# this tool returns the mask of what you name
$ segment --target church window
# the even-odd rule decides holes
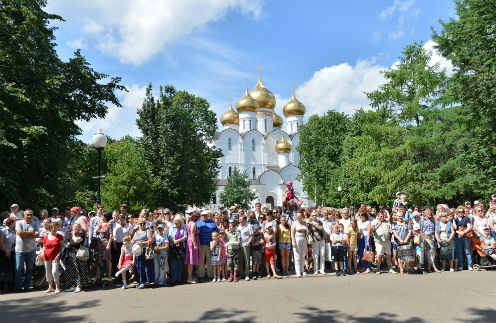
[[[217,198],[215,194],[212,198],[212,204],[217,204]]]
[[[255,179],[256,177],[256,169],[254,166],[252,169],[252,173],[253,177],[251,178]]]
[[[267,132],[267,119],[264,119],[264,122],[265,132]]]
[[[228,150],[231,151],[232,147],[232,143],[231,138],[228,138]]]
[[[252,139],[252,151],[255,152],[256,150],[255,139]]]
[[[253,129],[252,128],[252,120],[249,120],[249,130]]]
[[[228,168],[228,176],[231,176],[232,174],[232,168],[230,165]]]

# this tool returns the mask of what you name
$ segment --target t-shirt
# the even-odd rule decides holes
[[[357,246],[357,242],[358,230],[354,231],[351,225],[350,225],[346,231],[346,233],[348,237],[348,241],[350,246]]]
[[[227,231],[226,233],[227,245],[228,251],[233,249],[237,249],[239,248],[238,239],[240,238],[240,234],[239,231],[233,231],[235,232]]]
[[[389,231],[391,227],[390,223],[383,221],[379,224],[379,222],[376,218],[376,220],[372,221],[371,226],[374,233],[374,238],[382,242],[387,242],[391,240],[391,235]]]
[[[272,234],[264,233],[265,243],[265,247],[266,249],[269,248],[274,249],[273,245],[274,243],[274,235]]]
[[[345,219],[343,218],[338,221],[340,222],[338,223],[343,224],[344,228],[344,232],[347,232],[347,230],[351,223],[351,218]]]
[[[278,242],[284,243],[288,243],[291,242],[291,233],[289,228],[285,228],[284,226],[280,225],[279,226],[279,237]]]
[[[154,237],[155,242],[157,247],[164,247],[167,242],[168,244],[168,238],[167,234],[160,235],[159,233],[156,233]],[[161,251],[158,253],[162,255],[167,255],[168,250],[166,249]]]
[[[252,242],[255,243],[256,243],[260,242],[262,238],[262,235],[259,231],[259,233],[254,235]],[[262,250],[262,244],[253,245],[255,244],[252,245],[252,250],[257,251],[258,251]]]
[[[33,252],[36,248],[36,239],[32,238],[21,238],[20,235],[16,235],[16,241],[15,252]],[[37,223],[33,222],[29,224],[26,223],[24,219],[19,221],[17,221],[15,226],[16,230],[20,230],[32,232],[39,232],[39,227]]]
[[[130,224],[128,223],[126,223],[123,228],[120,224],[116,224],[113,228],[113,235],[116,242],[121,243],[123,242],[123,238],[127,236],[130,236],[132,232],[132,228]]]
[[[330,235],[330,239],[332,244],[332,246],[343,246],[344,241],[346,237],[344,234],[344,233],[339,232],[337,233],[333,233]],[[332,243],[333,239],[334,240],[336,239],[343,239],[343,241],[335,242],[337,243]]]
[[[198,228],[200,232],[199,237],[200,241],[200,245],[203,245],[210,246],[210,242],[212,241],[212,232],[216,231],[217,233],[219,230],[216,224],[213,220],[207,219],[209,220],[205,221],[201,220],[197,221],[197,228]]]
[[[357,224],[359,231],[359,233],[365,237],[369,236],[368,235],[368,226],[370,225],[370,221],[364,221],[366,222],[358,221]]]
[[[48,235],[45,236],[42,240],[44,248],[44,255],[43,260],[48,261],[54,261],[56,256],[57,256],[60,251],[60,241],[64,240],[63,236],[59,234],[57,234],[53,240],[50,240]]]
[[[244,247],[249,246],[248,242],[254,231],[252,226],[248,223],[244,225],[246,226],[238,225],[238,228],[237,228],[240,234],[241,241],[241,245]]]

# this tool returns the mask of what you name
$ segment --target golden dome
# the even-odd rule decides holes
[[[285,141],[284,136],[285,135],[282,135],[282,139],[276,143],[275,149],[277,153],[288,153],[290,152],[292,148],[291,144]]]
[[[276,102],[275,97],[272,92],[271,92],[267,89],[266,89],[261,80],[260,69],[260,65],[259,68],[259,79],[257,84],[250,94],[254,99],[258,101],[260,109],[261,108],[274,109],[275,107]]]
[[[257,112],[259,108],[259,104],[258,101],[251,97],[248,91],[248,88],[246,87],[245,95],[237,102],[236,107],[238,113],[245,112]]]
[[[280,128],[282,127],[283,123],[283,119],[278,115],[274,112],[273,115],[273,127]]]
[[[220,122],[221,120],[222,125],[239,125],[239,115],[233,110],[232,105],[230,100],[230,106],[228,110],[222,116]]]
[[[296,115],[304,115],[306,111],[306,109],[304,105],[296,99],[294,92],[294,87],[293,90],[293,94],[291,100],[284,106],[283,111],[283,112],[286,117]]]

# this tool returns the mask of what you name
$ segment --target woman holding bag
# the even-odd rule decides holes
[[[360,264],[362,269],[366,268],[365,273],[371,273],[371,262],[368,260],[372,260],[367,256],[370,256],[370,253],[366,253],[365,260],[363,256],[365,251],[371,251],[370,240],[370,221],[368,221],[368,216],[367,212],[363,211],[360,214],[360,219],[357,223],[359,231],[358,248],[358,255]],[[372,258],[373,261],[373,255]]]
[[[472,230],[472,226],[469,217],[465,213],[465,206],[459,206],[456,211],[456,216],[455,220],[456,228],[455,243],[458,250],[458,269],[459,271],[463,270],[463,253],[465,253],[467,260],[468,270],[473,272],[472,261],[472,251],[471,244]]]
[[[146,259],[146,247],[153,245],[153,235],[150,229],[146,229],[147,221],[144,217],[139,219],[138,223],[139,227],[135,233],[133,238],[132,243],[140,246],[143,248],[143,252],[135,258],[135,264],[137,272],[138,289],[145,289],[145,283],[151,284],[150,283],[154,282],[154,259]]]
[[[43,259],[46,273],[46,279],[49,286],[45,293],[53,292],[53,281],[55,281],[55,294],[61,293],[59,280],[60,274],[58,268],[58,263],[60,259],[64,239],[62,235],[57,233],[59,227],[57,222],[53,222],[49,224],[49,230],[48,234],[44,237],[42,241],[44,246],[42,258]]]
[[[181,214],[176,214],[174,218],[174,224],[169,230],[169,235],[168,235],[170,247],[170,276],[173,285],[176,284],[180,284],[182,281],[182,273],[183,265],[185,257],[186,243],[185,242],[188,237],[187,229],[183,222],[183,218]]]
[[[85,238],[85,232],[81,228],[79,222],[76,222],[73,226],[71,236],[66,245],[66,281],[71,287],[65,291],[68,292],[74,292],[78,293],[81,292],[82,288],[88,286],[88,265],[87,260],[79,259],[77,256],[79,249],[84,246]]]
[[[404,270],[409,273],[410,264],[414,259],[411,237],[412,237],[412,228],[410,224],[404,221],[404,216],[398,216],[396,222],[393,226],[393,233],[397,241],[397,246],[400,270],[400,274],[404,274]]]

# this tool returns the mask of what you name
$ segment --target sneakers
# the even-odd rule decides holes
[[[302,275],[304,276],[307,276],[307,273],[305,272],[304,271]]]
[[[143,284],[141,284],[136,288],[140,289],[144,289],[145,287],[145,285]]]
[[[370,273],[371,272],[370,268],[367,268],[365,272],[366,273]]]
[[[217,282],[217,278],[215,276],[212,280],[212,282]]]
[[[326,275],[326,273],[323,269],[321,272],[320,270],[320,274],[325,275]]]
[[[245,279],[245,281],[250,281],[250,277],[248,276],[246,276]]]
[[[65,292],[74,292],[76,289],[72,287],[70,288],[65,290]]]
[[[391,267],[388,272],[392,274],[396,274],[398,272],[394,271]]]
[[[81,288],[79,287],[77,287],[74,292],[77,293],[81,292]]]
[[[424,270],[424,271],[421,273],[425,275],[429,273],[428,272]]]
[[[257,280],[257,274],[254,274],[252,279],[255,280]]]
[[[224,277],[223,276],[222,281],[226,281],[226,278]]]
[[[190,284],[195,284],[198,283],[194,280],[187,280],[187,283]]]
[[[469,266],[468,269],[469,271],[473,271],[474,270],[472,266]]]
[[[54,291],[52,288],[50,288],[46,290],[45,289],[44,293],[50,293]]]
[[[455,270],[452,268],[449,269],[450,272],[454,272]]]
[[[58,294],[62,292],[60,291],[62,290],[58,289],[56,291],[55,289],[55,294]]]
[[[320,273],[317,271],[315,271],[313,275],[318,275]]]

